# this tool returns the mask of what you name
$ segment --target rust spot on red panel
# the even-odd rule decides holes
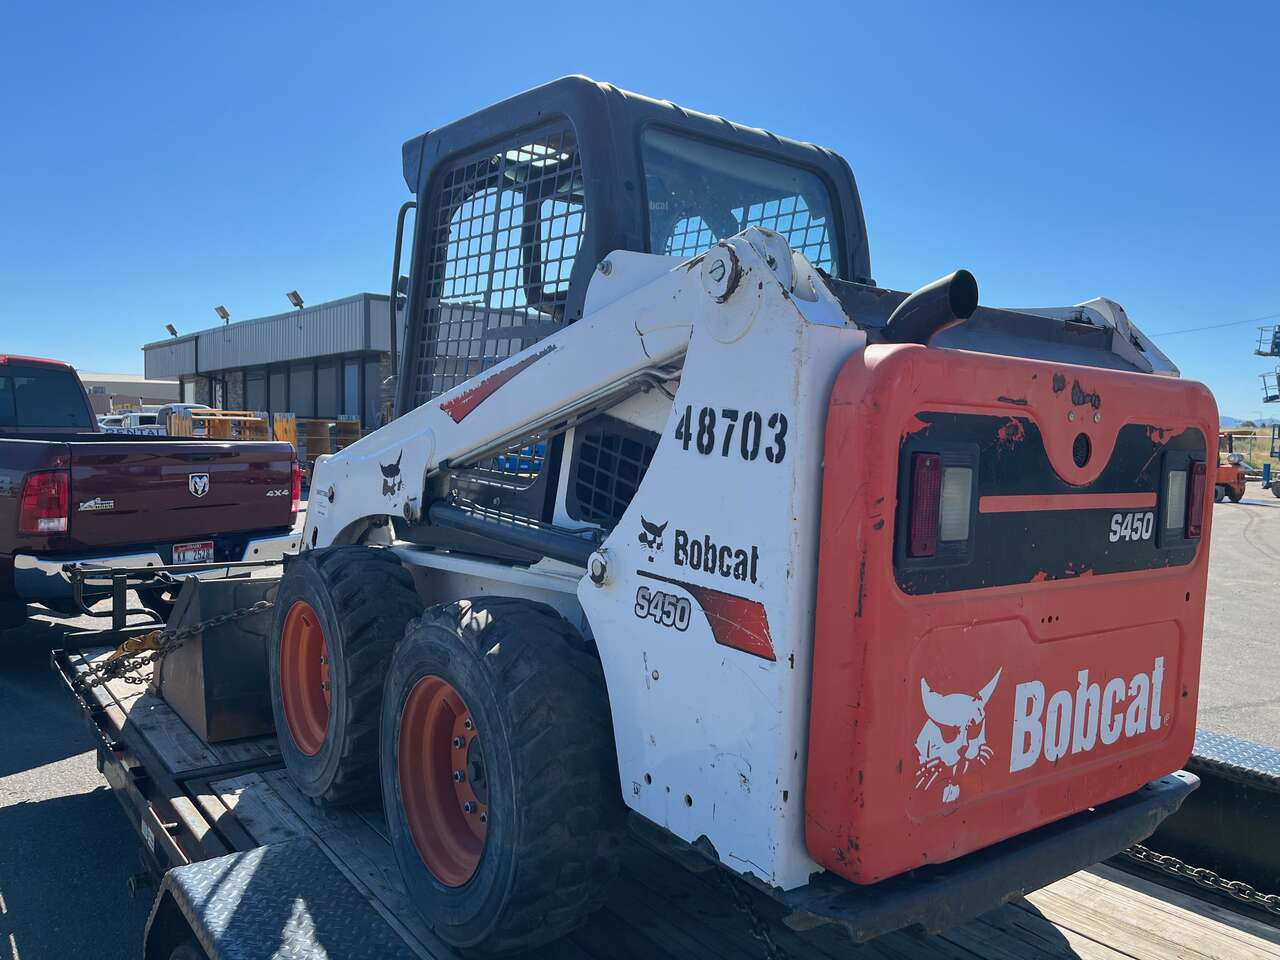
[[[904,430],[902,436],[904,440],[913,435],[924,432],[930,428],[931,424],[922,420],[917,416],[913,416]]]
[[[1019,418],[1011,417],[997,430],[997,442],[1002,446],[1011,448],[1025,440],[1026,432],[1023,422]]]

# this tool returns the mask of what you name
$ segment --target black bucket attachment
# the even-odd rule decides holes
[[[273,616],[268,609],[215,626],[205,628],[164,657],[153,674],[152,689],[207,743],[257,736],[274,732],[270,696],[267,654]],[[280,581],[278,575],[199,580],[193,576],[184,581],[167,625],[174,631],[249,607],[261,600],[274,600]]]

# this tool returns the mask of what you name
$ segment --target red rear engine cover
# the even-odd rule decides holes
[[[1186,539],[1183,481],[1192,461],[1216,458],[1217,410],[1205,386],[1182,380],[911,345],[872,346],[846,363],[833,389],[827,426],[806,812],[806,839],[810,853],[823,866],[857,883],[871,883],[925,864],[948,860],[1128,793],[1182,766],[1194,739],[1212,501],[1207,490],[1201,538]],[[934,557],[907,555],[910,457],[917,452],[940,453],[945,465],[972,471],[969,521],[956,514]]]

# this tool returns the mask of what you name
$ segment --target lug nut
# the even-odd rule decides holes
[[[465,779],[465,771],[461,770],[455,770],[453,773],[453,780],[456,782],[463,782]]]
[[[465,745],[465,739],[460,736],[455,736],[452,741],[452,745],[454,749],[462,749]]]
[[[480,812],[479,819],[482,824],[487,824],[488,817],[486,812]]]
[[[472,719],[468,718],[464,720],[464,728],[468,730],[473,730],[473,724]]]
[[[471,814],[476,811],[476,804],[469,800],[464,802],[463,806],[464,812]]]

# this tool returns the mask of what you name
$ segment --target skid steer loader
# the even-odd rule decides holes
[[[270,665],[274,715],[289,773],[305,793],[326,804],[381,798],[404,882],[416,906],[447,942],[492,955],[561,937],[602,902],[626,822],[773,895],[800,923],[839,922],[859,941],[908,924],[936,931],[1113,854],[1149,834],[1197,784],[1180,770],[1194,736],[1211,512],[1206,473],[1218,427],[1216,405],[1106,298],[1064,308],[1007,310],[979,307],[975,278],[960,270],[907,296],[872,282],[864,221],[851,169],[833,152],[571,76],[524,93],[404,144],[404,179],[417,198],[395,420],[315,466],[301,554],[289,562],[278,594]]]

